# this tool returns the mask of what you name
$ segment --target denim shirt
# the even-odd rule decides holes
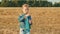
[[[24,18],[25,14],[23,14],[19,16],[18,19],[18,20],[20,24],[20,28],[30,29],[31,27],[29,21],[30,19],[31,21],[31,16],[27,16],[27,18]]]

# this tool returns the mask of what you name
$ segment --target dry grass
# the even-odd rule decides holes
[[[43,8],[39,7],[41,8],[36,7],[38,8],[33,7],[35,8],[30,8],[30,12],[32,17],[33,26],[32,24],[31,34],[60,34],[60,8],[46,8],[48,7]],[[19,26],[18,17],[22,12],[21,13],[21,8],[17,8],[19,7],[15,8],[0,8],[0,34],[19,34]]]

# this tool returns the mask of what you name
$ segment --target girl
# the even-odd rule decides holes
[[[23,14],[20,15],[18,19],[18,20],[20,23],[20,34],[30,34],[31,24],[32,24],[31,15],[29,13],[29,5],[28,4],[24,4],[23,6],[22,4],[22,8]]]

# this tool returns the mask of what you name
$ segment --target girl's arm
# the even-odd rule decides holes
[[[29,26],[31,30],[32,20],[31,16],[28,17],[29,21]]]
[[[30,15],[29,17],[29,22],[31,26],[32,24],[32,19]]]
[[[32,20],[29,20],[30,25],[32,25]]]
[[[19,16],[18,18],[19,22],[22,22],[24,20],[24,16]]]

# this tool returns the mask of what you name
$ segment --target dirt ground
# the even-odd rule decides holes
[[[32,18],[32,24],[33,22],[31,29],[31,34],[60,34],[60,8],[57,8],[53,7],[55,8],[51,7],[46,8],[48,7],[30,7],[30,11]],[[0,34],[19,34],[19,26],[18,17],[22,12],[22,11],[20,7],[8,7],[10,8],[6,7],[0,7]]]

